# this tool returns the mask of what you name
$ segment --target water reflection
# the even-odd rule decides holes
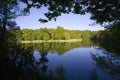
[[[97,72],[95,68],[91,69],[90,72],[89,79],[92,80],[98,80],[98,77]]]
[[[44,52],[46,51],[46,53],[50,51],[53,53],[57,53],[56,52],[60,55],[61,55],[70,50],[75,48],[84,47],[90,47],[94,45],[96,44],[94,44],[91,42],[90,41],[87,45],[85,42],[78,42],[70,43],[66,43],[62,42],[64,43],[45,43],[33,44],[35,43],[31,44],[33,43],[29,44],[24,44],[24,45],[27,50],[28,47],[32,47],[34,51],[35,50],[36,50],[43,53]]]
[[[27,78],[27,74],[26,76],[24,75],[29,73],[26,71],[30,71],[29,70],[33,69],[34,63],[33,65],[34,58],[33,58],[31,53],[32,51],[31,49],[25,50],[23,50],[25,49],[19,46],[19,48],[17,44],[16,47],[12,46],[8,49],[7,49],[4,51],[0,50],[1,51],[0,56],[1,54],[0,59],[0,67],[1,79],[6,80],[16,80],[21,79],[19,80],[23,79],[23,80]]]
[[[96,46],[88,45],[84,45],[81,43],[43,43],[39,44],[22,44],[10,45],[9,44],[10,48],[7,47],[6,50],[1,48],[0,59],[0,67],[1,79],[8,80],[82,80],[119,80],[120,78],[120,56],[117,54],[111,53],[102,48],[102,49]]]
[[[89,58],[91,58],[89,52],[89,51],[93,50],[89,48],[91,47],[86,48],[82,47],[78,46],[81,45],[81,43],[65,43],[64,42],[65,46],[62,42],[63,48],[64,47],[66,47],[68,50],[63,53],[65,54],[59,55],[59,51],[58,53],[56,49],[55,47],[57,46],[59,46],[60,44],[59,42],[59,45],[56,44],[56,46],[47,47],[47,48],[44,46],[38,50],[37,49],[38,52],[35,51],[34,55],[36,59],[37,62],[39,59],[39,58],[42,59],[42,54],[45,58],[49,59],[49,62],[46,63],[47,67],[47,71],[49,72],[49,71],[58,75],[56,71],[57,68],[61,66],[63,67],[60,67],[64,70],[62,70],[62,74],[64,73],[65,76],[62,77],[64,77],[64,80],[77,80],[79,79],[88,80],[88,77],[87,77],[89,73],[88,73],[90,68],[92,68],[87,66],[91,66],[90,65],[92,66],[92,62],[87,62],[89,61],[93,61]],[[76,45],[74,44],[79,45],[75,47],[74,48],[73,44]],[[41,45],[46,45],[44,44],[38,44]],[[53,47],[54,47],[52,50],[51,47]],[[39,53],[39,57],[38,58],[38,53]],[[53,44],[55,45],[55,43],[51,44],[53,45]],[[70,46],[66,46],[65,45],[69,45]],[[49,42],[48,45],[50,46]],[[86,69],[86,70],[83,69],[87,68]],[[63,80],[63,79],[59,79],[62,80]],[[44,55],[45,53],[45,57]],[[60,47],[61,48],[62,46]]]
[[[99,48],[98,50],[103,51],[100,53],[95,53],[97,54],[92,53],[91,56],[92,54],[92,58],[95,62],[95,66],[98,67],[96,68],[104,72],[105,73],[106,73],[110,76],[112,80],[119,80],[120,78],[120,56],[118,54],[109,52],[110,51],[107,51],[104,49]]]

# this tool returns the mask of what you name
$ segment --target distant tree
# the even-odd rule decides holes
[[[25,40],[61,40],[76,39],[82,39],[84,41],[88,41],[89,39],[89,41],[94,38],[95,39],[96,38],[97,39],[98,38],[97,35],[99,32],[100,31],[96,32],[92,32],[87,30],[86,31],[74,30],[67,30],[62,27],[58,27],[55,29],[42,28],[34,30],[28,29],[23,29],[22,32],[22,39]]]
[[[49,34],[47,33],[43,33],[42,38],[42,40],[49,40],[50,38]]]
[[[15,34],[17,41],[21,41],[23,37],[22,36],[22,31],[18,29],[10,31],[14,34]]]
[[[42,40],[46,40],[50,39],[50,35],[51,36],[48,29],[46,28],[42,28],[40,29],[41,31],[40,35],[41,33],[42,35]]]
[[[32,30],[28,29],[24,29],[22,30],[23,36],[22,34],[23,40],[34,40],[33,37],[34,37],[33,32]]]
[[[73,31],[70,31],[71,39],[80,39],[81,38],[80,34],[81,33],[75,30],[71,30]]]
[[[64,28],[60,26],[57,26],[56,30],[63,31],[64,31]]]
[[[62,33],[64,34],[64,38],[65,40],[70,39],[70,34],[71,33],[67,32]]]
[[[55,31],[55,38],[58,39],[64,39],[63,32],[64,34],[64,28],[60,26],[58,26]]]

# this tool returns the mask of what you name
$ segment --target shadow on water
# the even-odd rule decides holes
[[[38,62],[36,62],[32,52],[33,52],[30,47],[30,49],[18,48],[18,47],[16,44],[16,48],[12,49],[14,48],[9,48],[14,50],[5,51],[9,53],[5,53],[5,52],[0,53],[1,57],[0,55],[0,69],[1,79],[6,80],[65,80],[64,75],[64,68],[62,67],[61,66],[56,69],[56,73],[54,73],[51,71],[47,71],[48,66],[45,64],[50,61],[46,58],[47,53],[43,52],[41,55],[41,57]],[[39,66],[41,67],[38,67]]]
[[[80,43],[51,43],[33,44],[23,44],[17,43],[17,41],[14,35],[8,31],[9,32],[5,34],[4,40],[0,40],[2,41],[0,45],[0,71],[1,79],[6,80],[66,80],[65,74],[67,73],[65,68],[62,65],[55,68],[57,69],[53,70],[48,69],[47,63],[49,63],[49,59],[45,56],[47,56],[49,52],[55,53],[56,52],[60,55],[64,54],[65,52],[70,50],[74,48],[79,48],[80,46],[85,47],[89,46],[85,44],[84,46]],[[39,52],[40,57],[37,62],[34,56],[34,50],[40,51]],[[91,44],[88,45],[91,46]],[[72,78],[71,80],[73,80]]]
[[[94,59],[94,64],[96,67],[95,66],[96,71],[99,70],[100,70],[105,73],[111,77],[109,80],[120,80],[120,40],[119,42],[120,38],[120,30],[119,32],[120,28],[120,23],[116,23],[112,25],[109,25],[107,29],[103,31],[102,31],[98,34],[94,37],[96,37],[95,40],[92,41],[95,41],[96,44],[96,41],[99,46],[99,48],[95,49],[101,51],[100,53],[93,53],[91,54],[93,61]],[[98,74],[94,74],[94,78],[96,75]]]
[[[50,61],[46,58],[46,56],[48,52],[45,51],[47,50],[43,50],[42,49],[41,54],[42,52],[41,57],[38,62],[36,62],[34,57],[33,54],[33,48],[31,47],[27,47],[27,50],[24,46],[24,45],[17,43],[17,42],[14,35],[8,31],[5,35],[4,33],[4,40],[2,36],[0,39],[1,43],[0,44],[0,75],[2,80],[65,80],[64,74],[65,70],[62,66],[58,67],[56,70],[56,74],[51,71],[47,72],[47,65],[45,63]],[[38,68],[38,65],[42,67]]]
[[[103,72],[108,74],[111,78],[110,80],[120,80],[120,43],[119,39],[120,41],[120,35],[119,37],[120,33],[120,30],[119,32],[120,28],[120,23],[116,23],[112,25],[110,25],[107,27],[109,28],[103,31],[96,35],[100,37],[96,37],[95,35],[97,41],[95,41],[99,44],[99,48],[95,49],[98,50],[102,51],[100,52],[102,53],[93,53],[91,54],[92,58],[93,59],[95,63],[96,69],[103,71]]]
[[[96,45],[91,42],[90,41],[86,43],[87,42],[81,41],[83,42],[75,42],[71,43],[73,42],[69,43],[70,42],[66,43],[67,42],[57,43],[56,42],[48,43],[50,42],[46,43],[48,42],[44,43],[33,43],[27,44],[23,44],[27,50],[28,47],[32,47],[33,50],[38,50],[36,51],[43,52],[43,54],[45,50],[46,52],[59,53],[57,54],[61,55],[70,50],[75,48],[84,47],[85,48],[86,47],[90,47]]]
[[[91,54],[93,61],[94,59],[95,69],[102,71],[104,73],[105,73],[111,77],[109,80],[120,80],[120,55],[115,54],[117,53],[112,53],[107,51],[103,49],[98,49],[102,51],[102,53],[98,53],[94,54],[94,53]],[[97,75],[96,73],[95,76]]]
[[[68,72],[67,73],[67,68],[62,65],[57,66],[54,70],[50,68],[49,67],[47,63],[51,62],[50,61],[47,57],[48,54],[51,53],[57,53],[58,55],[62,55],[71,50],[72,49],[78,48],[82,47],[82,48],[94,46],[90,43],[88,44],[84,44],[84,42],[76,43],[50,43],[32,44],[21,44],[17,43],[17,42],[14,35],[8,32],[6,35],[6,37],[4,40],[0,40],[2,41],[0,45],[0,71],[1,79],[6,80],[67,80],[67,77],[72,77],[70,76],[65,77]],[[105,48],[101,47],[103,48],[96,48],[96,51],[101,51],[100,53],[94,52],[96,53],[91,53],[92,60],[94,61],[94,67],[89,69],[91,70],[87,72],[89,72],[89,76],[87,75],[83,76],[85,77],[89,77],[84,79],[86,80],[103,80],[104,78],[102,78],[101,72],[105,73],[110,77],[108,77],[104,79],[107,80],[119,80],[120,78],[120,55],[112,52],[113,50],[111,52]],[[37,61],[34,55],[35,54],[34,52],[36,49],[40,57],[39,57]],[[78,66],[74,64],[71,69],[75,69],[73,66]],[[79,80],[77,79],[71,78],[70,80]],[[81,66],[79,67],[83,67],[79,63],[75,63]],[[77,75],[79,75],[76,73],[72,73]],[[71,64],[73,64],[73,63],[68,62]],[[84,62],[83,60],[82,65]],[[77,62],[79,60],[75,61]],[[85,72],[85,70],[82,71]],[[78,78],[81,79],[81,78],[82,77]],[[88,65],[87,68],[89,67]],[[78,55],[77,53],[76,55]],[[75,57],[77,58],[77,56]],[[83,69],[85,69],[84,67]]]

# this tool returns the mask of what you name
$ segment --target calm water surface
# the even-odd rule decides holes
[[[50,75],[51,73],[59,77],[59,80],[120,80],[120,60],[120,55],[119,57],[113,56],[109,53],[103,49],[101,49],[97,46],[89,45],[82,45],[79,43],[64,43],[60,44],[62,43],[57,44],[56,43],[52,44],[37,44],[36,46],[39,45],[41,45],[40,50],[38,47],[38,51],[34,46],[34,53],[33,55],[35,59],[35,63],[39,63],[37,66],[38,70],[42,72],[45,75]],[[35,46],[35,44],[33,45]]]
[[[9,48],[9,50],[8,51],[4,50],[3,54],[0,54],[3,56],[0,56],[0,63],[1,63],[0,67],[1,79],[6,80],[120,80],[120,54],[109,51],[110,48],[107,49],[88,42],[89,43],[78,42],[76,43],[50,43],[30,44],[23,44],[22,50],[17,47],[15,47],[16,49],[17,50]],[[23,51],[23,47],[24,49],[24,50],[28,49],[28,51]]]

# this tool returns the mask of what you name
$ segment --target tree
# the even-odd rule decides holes
[[[0,0],[0,7],[1,5],[0,10],[0,24],[3,29],[6,30],[6,28],[9,29],[14,28],[16,25],[15,18],[20,15],[21,15],[20,8],[19,10],[18,3],[15,1],[17,0]]]
[[[109,27],[109,28],[103,31],[100,31],[100,32],[96,34],[95,38],[96,38],[100,46],[101,47],[105,48],[107,51],[111,51],[110,52],[119,54],[120,53],[119,49],[120,43],[119,39],[120,41],[120,35],[119,37],[120,33],[120,23],[116,23],[112,25],[107,26]]]
[[[95,20],[95,22],[100,24],[107,23],[111,23],[120,22],[120,15],[119,17],[120,11],[119,9],[120,5],[120,1],[118,0],[63,0],[65,1],[59,0],[29,0],[31,1],[27,0],[1,0],[0,3],[1,3],[0,14],[0,16],[2,12],[2,16],[5,16],[3,17],[5,18],[1,17],[3,20],[5,26],[6,24],[6,18],[7,20],[6,16],[9,15],[9,16],[12,14],[6,14],[8,13],[12,13],[13,10],[15,12],[11,15],[15,15],[19,10],[18,9],[16,10],[17,7],[20,2],[22,2],[27,5],[24,8],[24,13],[28,13],[30,12],[29,10],[33,7],[39,9],[43,6],[47,8],[48,10],[49,11],[43,14],[46,16],[46,19],[39,19],[39,21],[43,22],[47,22],[52,20],[56,20],[56,18],[62,14],[67,14],[71,13],[83,15],[87,13],[91,13],[91,19]]]
[[[8,35],[10,35],[6,33],[8,32],[6,30],[14,29],[16,26],[15,18],[20,15],[21,15],[21,11],[20,11],[18,6],[18,2],[15,1],[17,0],[0,0],[0,22],[1,32],[2,36],[1,34],[0,39],[1,44],[5,42],[5,40],[9,39],[5,36]]]
[[[17,41],[21,41],[22,39],[22,31],[18,29],[14,30],[9,31],[14,34],[15,34]]]
[[[42,39],[45,40],[49,40],[50,38],[49,34],[47,33],[43,33]]]
[[[58,26],[55,31],[55,38],[58,39],[63,39],[64,38],[63,34],[64,32],[64,28],[59,26]]]
[[[95,20],[97,24],[98,23],[103,24],[103,23],[108,22],[114,23],[115,22],[120,22],[120,18],[119,13],[120,15],[120,8],[119,10],[120,5],[120,1],[118,0],[91,0],[87,1],[87,8],[88,12],[90,12],[92,14],[91,19]]]
[[[35,39],[34,36],[33,31],[29,29],[23,29],[22,31],[23,35],[22,36],[24,40],[34,40]],[[18,36],[18,35],[17,34],[17,36]]]
[[[70,39],[70,33],[66,31],[67,32],[62,33],[64,34],[64,38],[65,40]]]
[[[44,6],[48,8],[48,12],[46,14],[45,12],[45,17],[46,15],[47,19],[41,19],[38,21],[45,22],[49,22],[47,21],[54,19],[55,21],[57,17],[60,16],[61,16],[62,13],[67,14],[69,14],[71,11],[71,13],[84,15],[86,13],[91,13],[91,19],[95,20],[96,23],[98,23],[102,24],[107,22],[108,23],[120,22],[120,15],[119,17],[120,11],[119,9],[120,5],[120,1],[118,0],[63,0],[65,1],[59,0],[31,0],[31,2],[28,0],[20,0],[23,2],[26,4],[27,4],[26,10],[27,8],[28,12],[30,8],[33,7],[37,8],[41,8],[41,6]]]

